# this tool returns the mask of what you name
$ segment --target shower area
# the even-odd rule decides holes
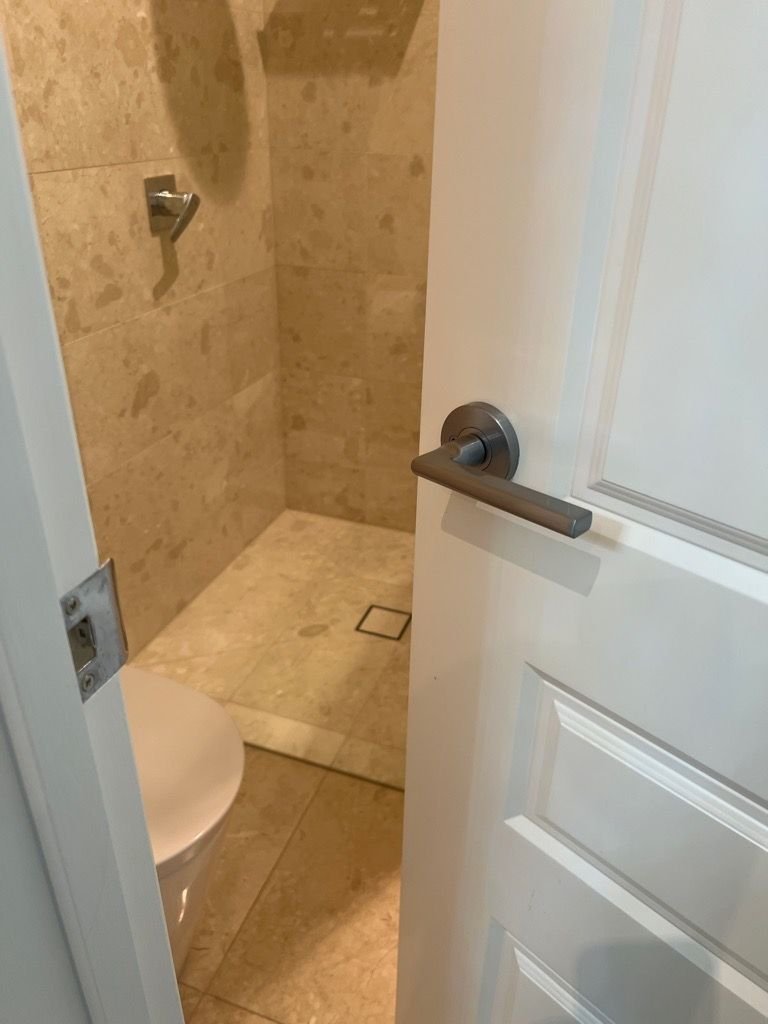
[[[248,744],[397,788],[403,786],[415,487],[408,465],[417,450],[437,34],[437,0],[110,0],[96,5],[83,0],[0,0],[23,139],[100,555],[114,558],[132,661],[200,690],[226,705]],[[178,241],[150,233],[144,181],[166,174],[201,204]]]

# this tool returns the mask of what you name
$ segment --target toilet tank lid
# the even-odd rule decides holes
[[[209,697],[177,682],[143,669],[127,665],[120,675],[144,808],[156,865],[160,870],[171,861],[186,858],[197,844],[221,822],[234,801],[242,780],[244,764],[244,748],[236,726],[225,710]]]

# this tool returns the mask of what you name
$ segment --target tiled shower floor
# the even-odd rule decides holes
[[[394,1024],[395,1012],[401,831],[403,795],[395,790],[250,747],[246,752],[245,776],[215,868],[204,915],[181,975],[182,999],[188,1024]]]
[[[413,539],[412,534],[300,512],[285,511],[216,580],[139,654],[135,663],[186,683],[224,703],[238,724],[247,743],[396,787],[403,786],[410,628],[397,641],[356,630],[371,604],[410,613]],[[363,627],[398,633],[406,620],[373,612]]]

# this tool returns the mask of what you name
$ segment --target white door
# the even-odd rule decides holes
[[[515,481],[594,511],[591,531],[574,541],[429,482],[420,482],[398,1024],[754,1024],[768,1019],[768,103],[768,4],[761,0],[442,0],[422,451],[439,446],[442,421],[453,408],[478,398],[503,410],[517,429],[522,454]]]
[[[11,1023],[181,1024],[181,1011],[118,679],[114,678],[82,704],[59,599],[97,569],[97,557],[63,371],[32,210],[2,46],[0,38],[0,467],[0,757],[3,776],[0,804],[0,1021]]]

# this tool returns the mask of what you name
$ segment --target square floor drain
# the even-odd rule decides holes
[[[370,605],[355,629],[360,632],[394,640],[400,640],[406,632],[412,617],[410,613],[377,605]]]

